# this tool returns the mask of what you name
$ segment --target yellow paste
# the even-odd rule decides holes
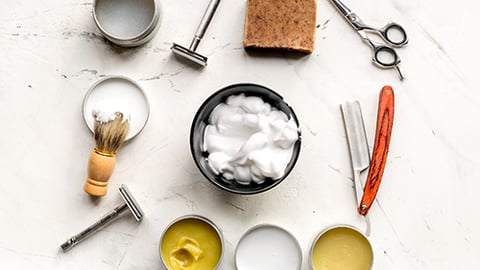
[[[351,228],[339,227],[328,231],[319,237],[312,251],[312,264],[314,270],[366,270],[371,269],[373,258],[372,249],[367,239],[360,233]]]
[[[179,221],[170,226],[164,235],[161,245],[161,250],[162,260],[169,270],[213,270],[217,265],[221,256],[222,249],[220,237],[215,229],[211,225],[206,222],[196,218],[188,218]]]

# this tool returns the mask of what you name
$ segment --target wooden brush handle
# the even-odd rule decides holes
[[[394,116],[394,94],[393,89],[389,86],[384,86],[381,90],[377,117],[376,132],[373,152],[371,161],[362,199],[360,204],[358,210],[361,215],[366,215],[368,212],[376,196],[382,177],[386,163],[389,146],[393,124]]]
[[[108,181],[113,172],[115,164],[115,159],[116,159],[114,155],[105,155],[98,152],[94,149],[91,154],[88,163],[88,176],[85,183],[84,188],[85,192],[93,196],[103,196],[106,194],[107,190]]]

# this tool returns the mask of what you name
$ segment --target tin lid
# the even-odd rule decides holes
[[[269,224],[261,224],[250,229],[242,236],[237,245],[235,252],[235,265],[237,270],[262,270],[266,269],[287,270],[300,270],[302,262],[302,254],[300,245],[294,236],[286,230],[277,226]]]
[[[93,9],[93,15],[95,23],[104,36],[112,42],[118,45],[129,47],[141,45],[151,39],[158,29],[158,25],[160,20],[160,9],[158,1],[152,0],[96,0]]]
[[[123,113],[125,117],[130,119],[130,127],[125,140],[126,141],[130,140],[142,131],[148,121],[150,110],[148,100],[141,86],[133,80],[124,76],[110,76],[102,79],[94,83],[87,92],[83,101],[83,114],[84,120],[89,129],[93,132],[94,128],[94,118],[92,114],[96,110],[108,109],[110,111],[118,111]]]

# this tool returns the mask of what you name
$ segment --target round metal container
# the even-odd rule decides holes
[[[158,30],[161,19],[161,12],[160,5],[158,0],[94,0],[93,15],[95,23],[104,36],[113,43],[125,47],[133,47],[141,45],[151,40]]]
[[[223,258],[224,252],[224,240],[222,232],[219,229],[213,222],[206,218],[202,216],[196,215],[187,215],[180,217],[171,222],[163,232],[160,238],[159,245],[159,253],[163,268],[163,269],[170,270],[166,264],[165,259],[162,255],[162,244],[164,240],[165,236],[170,228],[174,225],[184,221],[193,220],[202,222],[206,224],[215,231],[220,241],[221,248],[221,252],[220,256],[216,265],[212,270],[220,269],[220,266]]]
[[[94,83],[87,92],[83,101],[83,117],[86,124],[91,131],[94,132],[94,118],[91,113],[100,107],[106,107],[123,113],[126,117],[130,116],[130,126],[125,141],[132,139],[142,131],[148,120],[150,112],[149,103],[146,95],[141,86],[133,80],[124,76],[110,76],[101,79]]]
[[[242,236],[237,245],[235,251],[235,266],[237,270],[262,270],[266,269],[287,270],[297,270],[301,269],[302,259],[302,253],[301,248],[296,238],[288,231],[280,227],[269,224],[260,224],[251,228]]]
[[[366,254],[371,256],[371,264],[361,269],[367,270],[371,269],[373,264],[373,250],[370,242],[365,235],[356,228],[352,226],[348,225],[340,224],[342,225],[337,225],[329,227],[323,230],[316,238],[311,247],[309,255],[309,269],[314,270],[319,270],[324,268],[315,268],[313,261],[314,254],[315,248],[318,242],[322,241],[326,238],[329,233],[341,233],[343,239],[350,237],[355,237],[357,241],[366,243],[367,248],[364,250],[355,250],[351,249],[339,251],[335,252],[338,254],[344,254],[343,252],[349,253],[354,252],[358,252]],[[341,260],[342,262],[349,261],[345,258]],[[349,260],[352,257],[348,256]],[[347,236],[348,233],[351,236]]]

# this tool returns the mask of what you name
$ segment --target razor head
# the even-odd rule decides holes
[[[123,199],[137,222],[139,222],[143,219],[144,213],[142,210],[126,185],[122,184],[120,188],[119,187],[119,191]]]
[[[202,67],[206,67],[208,58],[199,54],[194,51],[193,51],[175,43],[174,42],[171,48],[171,49],[174,54],[188,60],[201,66]]]

